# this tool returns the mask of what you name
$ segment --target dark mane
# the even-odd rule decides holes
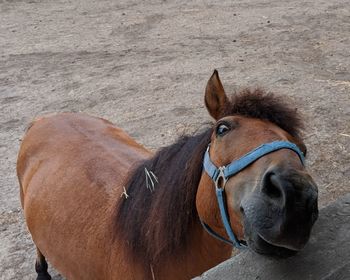
[[[130,250],[131,256],[140,258],[148,263],[154,264],[168,255],[173,255],[187,244],[187,238],[192,227],[198,219],[195,203],[197,188],[202,172],[202,161],[206,148],[209,143],[212,132],[211,128],[194,136],[186,136],[181,138],[175,143],[160,150],[150,159],[140,163],[130,175],[126,187],[129,198],[122,201],[117,208],[115,224],[122,238]],[[234,95],[221,116],[234,115],[241,115],[271,121],[294,136],[298,136],[301,128],[301,122],[294,108],[290,108],[279,98],[271,94],[267,94],[260,90],[251,91],[245,90]],[[145,168],[155,174],[158,180],[153,191],[147,188]]]
[[[151,263],[156,263],[161,255],[163,258],[165,254],[173,254],[186,243],[186,237],[197,216],[195,205],[195,198],[202,170],[202,161],[205,150],[210,141],[211,129],[194,136],[185,136],[179,139],[176,143],[157,152],[154,157],[141,163],[132,173],[126,187],[129,198],[124,200],[119,207],[116,220],[117,225],[134,256],[140,256],[147,259]],[[145,168],[155,174],[158,180],[153,191],[147,188]]]

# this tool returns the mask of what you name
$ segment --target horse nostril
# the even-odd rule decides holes
[[[278,177],[272,172],[267,172],[269,173],[266,173],[263,179],[263,183],[262,190],[265,194],[271,198],[276,199],[282,197],[282,192],[279,181]]]
[[[243,215],[244,213],[244,209],[241,205],[240,207],[240,211]]]

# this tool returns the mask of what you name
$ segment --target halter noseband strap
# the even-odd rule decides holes
[[[203,165],[205,171],[215,183],[216,192],[221,218],[227,234],[230,240],[228,240],[222,237],[213,230],[205,223],[201,219],[201,222],[204,228],[208,233],[222,241],[228,243],[237,248],[242,249],[246,247],[246,245],[237,239],[231,227],[226,206],[224,187],[227,180],[263,156],[272,152],[282,149],[289,149],[297,153],[302,163],[304,164],[304,156],[298,146],[293,143],[285,141],[276,141],[263,144],[226,166],[216,167],[210,158],[209,152],[210,144],[205,153]]]

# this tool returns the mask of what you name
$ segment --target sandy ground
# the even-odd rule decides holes
[[[265,0],[223,1],[96,1],[0,0],[0,222],[0,279],[34,279],[34,247],[24,224],[20,207],[15,165],[18,148],[26,126],[35,117],[48,112],[81,111],[109,119],[121,127],[146,146],[153,149],[169,144],[185,131],[193,132],[209,120],[203,102],[203,95],[206,82],[214,68],[218,69],[228,92],[243,86],[260,86],[291,98],[304,115],[306,122],[305,140],[308,147],[308,165],[319,185],[320,205],[323,206],[350,190],[350,2],[338,0],[296,1]],[[61,279],[54,271],[55,279]]]

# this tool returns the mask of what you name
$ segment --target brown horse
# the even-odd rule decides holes
[[[203,158],[210,142],[209,157],[215,166],[224,166],[241,157],[262,144],[280,141],[295,143],[305,155],[306,149],[300,137],[301,122],[295,110],[286,105],[281,99],[258,90],[253,91],[245,90],[236,94],[230,99],[226,96],[216,70],[207,84],[205,95],[205,103],[209,113],[217,121],[213,126],[196,135],[183,137],[174,144],[153,154],[108,121],[83,114],[64,113],[37,119],[26,132],[18,157],[17,169],[21,190],[21,200],[27,225],[37,248],[36,270],[40,279],[50,279],[45,258],[68,279],[189,279],[200,274],[231,256],[232,247],[207,232],[230,239],[222,221],[215,190],[222,189],[225,194],[224,207],[233,233],[242,245],[246,244],[259,253],[283,256],[290,255],[302,248],[308,240],[312,226],[317,217],[317,187],[305,169],[298,152],[285,148],[271,152],[252,162],[227,180],[226,184],[213,181],[203,169]]]

